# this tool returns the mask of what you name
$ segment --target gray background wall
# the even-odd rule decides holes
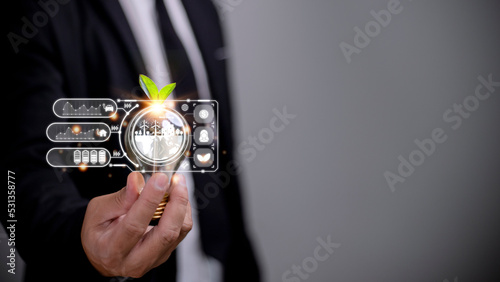
[[[245,142],[270,124],[274,108],[281,109],[285,106],[296,117],[251,161],[245,161],[250,155],[238,154],[244,166],[246,208],[252,234],[263,265],[265,281],[282,281],[282,274],[305,259],[309,270],[315,266],[307,257],[312,257],[319,237],[341,244],[326,261],[318,262],[316,269],[309,274],[307,281],[440,281],[499,281],[500,154],[500,87],[487,99],[455,130],[442,118],[445,111],[474,93],[480,75],[500,81],[499,1],[400,1],[403,8],[379,34],[348,63],[339,46],[342,41],[354,45],[354,27],[364,28],[373,18],[369,11],[387,9],[388,0],[355,1],[243,0],[226,10],[225,21],[231,53],[231,66],[238,130],[237,143]],[[408,157],[417,147],[413,140],[429,138],[434,128],[441,128],[448,138],[402,183],[397,183],[393,193],[384,178],[384,171],[397,172],[398,156]],[[293,273],[286,277],[299,277]]]
[[[283,106],[296,117],[248,162],[248,154],[237,154],[244,168],[244,197],[247,217],[266,281],[282,281],[282,275],[294,265],[310,267],[306,281],[498,281],[499,255],[500,145],[499,122],[500,88],[487,99],[455,130],[442,118],[445,111],[474,93],[480,75],[500,81],[500,43],[498,14],[500,6],[499,1],[418,1],[402,0],[402,9],[379,34],[348,63],[339,46],[342,41],[354,45],[354,27],[364,28],[373,18],[369,11],[387,9],[388,0],[353,1],[287,0],[220,0],[224,8],[224,22],[228,38],[237,132],[236,141],[247,149],[248,136],[257,136],[272,121],[274,107],[282,112]],[[441,128],[448,138],[402,183],[397,183],[393,193],[383,176],[385,171],[397,172],[399,154],[406,158],[417,149],[413,139],[429,139],[434,128]],[[314,250],[320,245],[317,240],[326,240],[329,236],[332,242],[340,244],[325,261],[314,260]],[[303,281],[291,272],[286,276],[294,281]]]

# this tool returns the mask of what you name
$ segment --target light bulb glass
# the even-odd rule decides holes
[[[154,173],[159,172],[167,174],[170,183],[173,176],[186,156],[186,151],[191,147],[191,142],[189,126],[185,119],[177,111],[162,104],[155,104],[138,112],[130,121],[125,133],[125,147],[128,157],[133,162],[137,169],[143,173],[146,180]],[[169,195],[165,195],[164,199],[158,208],[153,218],[160,218]]]

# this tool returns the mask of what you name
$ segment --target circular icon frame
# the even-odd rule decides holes
[[[150,166],[157,167],[173,163],[179,160],[190,147],[189,126],[187,122],[182,115],[179,114],[176,110],[159,105],[153,105],[142,110],[133,117],[126,132],[126,143],[130,148],[138,162],[146,164]],[[153,115],[166,120],[170,120],[171,124],[175,124],[178,130],[182,132],[180,144],[176,152],[166,157],[161,157],[157,158],[153,156],[149,156],[140,149],[137,143],[137,138],[143,137],[156,139],[158,135],[138,136],[136,129],[139,123],[143,121],[147,115]],[[161,134],[164,134],[163,128]]]

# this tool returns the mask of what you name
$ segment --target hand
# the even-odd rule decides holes
[[[158,266],[167,260],[172,252],[185,237],[192,227],[191,209],[184,177],[180,175],[176,176],[176,181],[172,181],[168,203],[157,226],[149,226],[150,221],[156,209],[167,191],[168,177],[163,173],[154,174],[144,186],[144,179],[140,173],[134,172],[129,174],[126,187],[115,193],[94,198],[88,204],[81,232],[81,239],[84,251],[92,265],[104,276],[140,277],[153,268]]]

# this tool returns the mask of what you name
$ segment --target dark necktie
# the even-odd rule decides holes
[[[175,98],[180,100],[189,99],[198,99],[198,94],[197,87],[193,70],[190,61],[183,45],[176,33],[174,29],[164,4],[162,0],[156,0],[156,7],[160,28],[160,30],[164,45],[167,57],[168,65],[172,82],[176,82],[177,85],[175,91]]]
[[[230,242],[229,215],[223,195],[223,189],[221,186],[217,195],[208,199],[206,189],[213,189],[213,185],[219,186],[209,174],[193,173],[195,185],[195,194],[201,196],[190,200],[198,202],[198,214],[202,246],[205,253],[210,256],[215,258],[224,263]],[[160,28],[170,70],[172,81],[177,83],[175,97],[180,100],[187,99],[198,99],[197,89],[193,70],[186,52],[182,43],[178,37],[174,29],[164,4],[162,0],[156,0],[156,6]],[[187,121],[191,123],[188,117],[186,117]]]

